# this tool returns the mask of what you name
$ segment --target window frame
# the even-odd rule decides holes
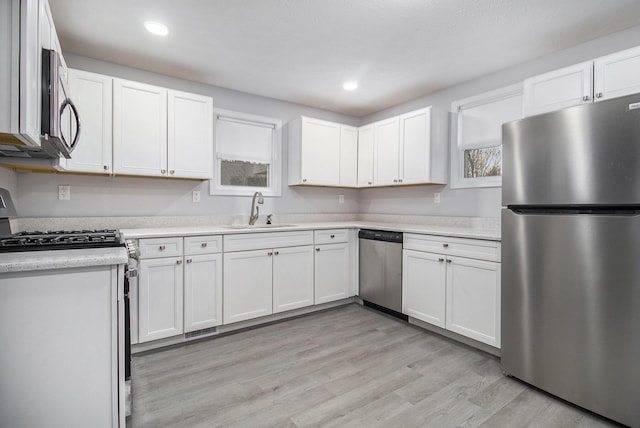
[[[251,196],[256,192],[260,192],[266,197],[280,197],[282,193],[282,120],[269,117],[250,114],[223,109],[214,109],[214,178],[210,180],[209,195],[228,196]],[[221,185],[221,167],[222,157],[218,150],[217,137],[218,122],[222,117],[234,121],[261,126],[273,127],[272,139],[271,162],[269,165],[269,187],[241,186]],[[253,162],[255,159],[245,158],[236,160]]]
[[[451,104],[451,171],[451,188],[456,189],[469,188],[498,187],[502,187],[502,176],[480,177],[468,178],[464,176],[464,151],[468,149],[474,149],[487,148],[499,146],[502,151],[502,140],[497,140],[489,141],[485,144],[469,145],[464,145],[462,141],[462,134],[463,120],[464,116],[460,113],[464,110],[502,101],[512,98],[520,97],[520,113],[519,118],[523,118],[522,107],[523,83],[519,83],[456,101]]]

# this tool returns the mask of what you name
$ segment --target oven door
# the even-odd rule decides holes
[[[80,123],[77,109],[69,97],[69,91],[67,85],[67,71],[58,53],[53,50],[43,49],[42,58],[43,75],[42,94],[42,113],[41,117],[42,141],[43,149],[69,159],[77,144],[80,134]]]

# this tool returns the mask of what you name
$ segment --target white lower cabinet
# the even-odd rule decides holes
[[[350,278],[350,252],[348,243],[338,243],[334,244],[316,245],[315,250],[315,296],[314,300],[316,305],[346,298],[353,295]]]
[[[403,250],[403,288],[402,303],[403,313],[407,315],[435,325],[445,329],[446,276],[446,269],[443,263],[444,259],[441,255],[411,250]]]
[[[403,256],[403,313],[417,319],[465,336],[497,348],[500,347],[500,247],[499,242],[457,238],[431,237],[427,235],[405,234]],[[436,253],[416,250],[416,248],[441,248],[442,252]],[[459,256],[455,254],[472,254],[485,260]]]
[[[139,266],[139,342],[146,342],[182,334],[183,330],[183,264],[182,256],[174,257],[141,260]]]
[[[189,332],[217,326],[222,324],[222,254],[202,254],[198,255],[185,255],[184,274],[184,331]]]
[[[277,313],[285,311],[313,305],[314,303],[314,269],[313,246],[304,246],[302,247],[295,247],[274,249],[273,266],[273,313]]]
[[[255,250],[253,251],[243,251],[224,254],[223,307],[223,323],[227,324],[272,314],[272,250]]]

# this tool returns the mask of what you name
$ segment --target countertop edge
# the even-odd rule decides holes
[[[6,273],[32,271],[55,270],[59,269],[126,264],[128,261],[128,256],[124,247],[117,247],[115,248],[104,248],[69,250],[58,250],[3,253],[0,256],[0,273]]]

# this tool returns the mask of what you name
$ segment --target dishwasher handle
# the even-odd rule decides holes
[[[403,241],[403,233],[399,232],[389,231],[383,230],[361,229],[358,234],[359,239],[367,239],[369,240],[402,243]]]

